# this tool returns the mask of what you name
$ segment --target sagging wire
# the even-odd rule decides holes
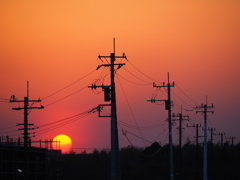
[[[0,131],[3,130],[9,129],[17,126],[9,126],[11,127],[1,128]]]
[[[139,80],[143,82],[148,84],[152,84],[152,82],[148,82],[143,80],[140,78],[136,76],[132,73],[129,71],[124,67],[125,70],[134,77]]]
[[[151,83],[141,84],[133,82],[129,80],[118,74],[118,76],[127,81],[133,84],[138,85],[148,85],[153,83]]]
[[[86,88],[89,88],[87,87],[88,86],[84,87],[68,95],[64,97],[49,104],[45,105],[45,107],[49,106],[56,103],[69,97],[79,92],[80,91],[81,91]]]
[[[147,130],[156,128],[163,125],[164,124],[160,123],[154,125],[143,127],[139,126],[135,126],[124,122],[119,119],[117,119],[117,121],[120,125],[133,129],[138,129],[138,128],[142,130]],[[104,109],[101,109],[101,111],[104,115],[109,116],[110,116],[110,113],[106,112]]]
[[[94,108],[88,111],[83,112],[73,116],[59,120],[46,124],[40,126],[37,128],[41,128],[43,127],[52,125],[56,123],[61,123],[56,125],[37,131],[36,133],[33,133],[39,135],[47,132],[61,127],[69,124],[73,122],[83,118],[89,115],[90,114],[95,113],[97,111],[97,107]]]
[[[139,127],[134,114],[131,107],[126,95],[121,83],[117,75],[117,78],[119,82],[121,88],[126,101],[130,110],[132,116],[134,120],[137,127]],[[139,128],[138,129],[138,130],[140,134],[141,137],[143,138],[142,134]],[[146,146],[145,142],[143,140],[144,145]]]
[[[128,60],[128,61],[136,70],[149,79],[155,82],[157,82],[162,83],[158,81],[157,81],[150,77],[145,74],[136,67]]]
[[[182,90],[181,90],[179,86],[175,83],[175,86],[187,97],[193,102],[197,105],[199,105],[199,103],[198,103],[191,98]]]
[[[83,79],[90,75],[94,72],[97,70],[95,70],[91,72],[77,80],[72,83],[57,91],[41,99],[43,100],[48,98],[60,92],[69,87]]]

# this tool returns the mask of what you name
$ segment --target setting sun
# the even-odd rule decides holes
[[[52,140],[55,141],[60,141],[60,147],[60,148],[59,147],[59,146],[53,145],[53,147],[54,149],[61,149],[62,151],[62,153],[66,153],[71,149],[72,145],[72,141],[70,137],[66,135],[62,134],[58,135]]]

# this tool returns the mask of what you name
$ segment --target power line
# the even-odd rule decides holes
[[[131,81],[126,78],[125,78],[122,76],[118,74],[118,76],[127,81],[133,84],[138,85],[148,85],[153,83],[151,83],[142,84],[136,83]]]
[[[45,107],[49,106],[58,102],[71,96],[79,92],[80,91],[81,91],[86,88],[88,88],[86,87],[88,86],[84,87],[68,95],[64,97],[49,104],[45,105]]]
[[[1,128],[0,131],[3,130],[9,129],[17,126],[9,126],[11,127]]]
[[[42,99],[43,100],[48,98],[60,92],[69,87],[83,79],[91,74],[97,70],[95,70],[91,72],[77,80],[72,83],[57,91],[49,95]]]
[[[119,76],[117,76],[120,86],[122,90],[127,103],[130,110],[132,116],[134,120],[137,127],[138,127],[138,123],[137,122],[134,114],[131,107],[129,102],[127,98],[121,83],[118,77]],[[142,134],[139,128],[138,129],[138,130],[140,134],[141,137],[143,138]],[[143,142],[145,146],[145,142],[143,140]]]
[[[146,82],[148,81],[143,80],[135,75],[129,71],[128,72],[127,68],[124,67],[125,70],[134,77],[139,80],[143,82],[149,84],[153,84],[150,82]]]
[[[177,84],[175,84],[178,89],[187,97],[193,102],[198,105],[200,104],[198,103],[191,98],[182,90],[180,88]]]
[[[91,113],[92,113],[96,112],[96,108],[94,108],[88,111],[86,111],[82,113],[80,113],[76,115],[70,116],[70,117],[59,120],[46,124],[39,126],[39,128],[52,125],[54,126],[52,126],[38,131],[35,134],[39,135],[47,132],[51,130],[59,128],[66,125],[83,118],[87,116]],[[57,124],[55,123],[61,123],[59,124],[55,125],[52,124]]]
[[[136,70],[149,79],[153,81],[161,83],[161,82],[155,80],[148,76],[144,73],[141,71],[128,60],[128,61]]]

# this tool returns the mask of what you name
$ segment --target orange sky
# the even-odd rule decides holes
[[[206,2],[185,0],[181,1],[125,1],[74,1],[56,0],[15,1],[0,1],[0,50],[1,72],[0,81],[1,85],[0,98],[9,99],[13,93],[18,99],[23,99],[26,94],[26,82],[30,81],[30,99],[44,98],[77,80],[94,71],[100,62],[96,59],[98,55],[109,55],[113,50],[113,38],[116,37],[116,55],[126,54],[129,60],[124,67],[117,71],[116,83],[117,89],[118,117],[120,121],[136,126],[136,122],[141,128],[162,123],[162,125],[153,129],[141,130],[142,137],[150,141],[159,141],[163,143],[167,134],[167,125],[165,121],[167,114],[163,106],[159,106],[146,102],[155,91],[151,84],[145,85],[136,85],[141,84],[152,83],[154,78],[158,85],[162,82],[167,81],[167,72],[170,72],[171,80],[179,86],[172,88],[173,93],[172,98],[174,102],[173,112],[179,113],[181,104],[186,109],[190,109],[204,102],[207,94],[209,102],[215,104],[215,114],[209,117],[209,127],[215,127],[218,133],[225,132],[227,136],[236,136],[239,143],[240,135],[238,128],[240,125],[238,109],[240,105],[239,65],[240,53],[240,2],[236,0],[211,0]],[[89,85],[101,75],[102,68],[57,94],[43,100],[41,104],[47,108],[40,110],[32,110],[29,116],[29,122],[38,126],[72,116],[87,111],[96,106],[103,103],[103,93],[97,95],[87,88],[63,100],[53,104],[50,104],[72,93]],[[72,138],[74,148],[105,148],[110,147],[110,123],[109,118],[98,118],[96,113],[70,124],[36,136],[34,140],[54,138],[57,134],[66,134]],[[10,108],[24,105],[16,103],[0,102],[0,116],[1,128],[12,126],[23,122],[23,111],[14,111]],[[139,131],[120,124],[119,129],[120,146],[127,146],[130,142],[122,135],[121,128],[139,136]],[[188,114],[192,119],[190,123],[203,123],[202,116],[195,116],[195,111],[189,112],[184,111],[183,114]],[[9,132],[19,127],[0,131],[0,135],[10,135],[15,139],[20,132]],[[144,143],[139,139],[129,134],[127,134],[133,145],[144,146]],[[194,129],[186,128],[183,133],[185,140],[188,136],[193,141]],[[177,143],[177,125],[174,125],[174,143]],[[165,99],[165,94],[159,93],[156,99]],[[110,82],[108,75],[104,81],[106,85]],[[191,98],[199,104],[192,102],[185,94]],[[127,79],[137,84],[131,83],[122,78]],[[146,75],[141,74],[135,67]],[[220,137],[215,137],[217,142]]]

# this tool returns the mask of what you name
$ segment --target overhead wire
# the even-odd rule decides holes
[[[154,125],[146,126],[143,127],[129,124],[122,121],[118,118],[117,121],[120,125],[133,129],[147,130],[154,129],[158,127],[163,125],[163,123],[159,123]],[[101,109],[101,113],[102,111],[104,115],[109,116],[110,116],[110,113],[106,112],[104,109]]]
[[[124,96],[127,103],[132,116],[134,120],[137,127],[138,127],[138,124],[134,114],[131,107],[126,95],[121,83],[117,75],[117,78],[119,82],[121,88]],[[140,134],[140,135],[143,139],[143,136],[139,128],[138,129],[138,130]],[[145,142],[143,140],[143,142],[145,146]]]
[[[85,87],[84,87],[68,95],[53,102],[49,104],[45,105],[45,107],[49,106],[58,102],[71,96],[79,92],[79,91],[83,91],[81,90],[88,88],[87,86]]]
[[[76,83],[85,78],[91,74],[97,70],[95,70],[91,72],[77,80],[72,83],[68,85],[53,93],[41,99],[43,100],[48,98],[58,93],[71,86]]]
[[[50,126],[50,127],[46,128],[43,129],[35,132],[36,135],[34,136],[42,134],[47,132],[61,127],[69,124],[73,122],[83,118],[89,115],[91,114],[89,113],[95,113],[97,108],[93,108],[92,110],[86,111],[82,113],[80,113],[76,115],[70,116],[70,117],[59,120],[49,123],[41,125],[38,127],[41,128],[46,126]],[[58,123],[59,124],[55,125],[54,124]],[[52,126],[51,126],[49,125],[53,125]]]
[[[3,130],[9,129],[17,126],[9,126],[11,127],[1,128],[0,131]]]
[[[152,84],[152,82],[148,82],[144,80],[143,80],[135,75],[129,71],[128,72],[127,68],[124,67],[123,69],[124,69],[130,74],[137,79],[143,82],[148,84]]]
[[[148,85],[153,83],[151,83],[141,84],[133,82],[127,79],[120,75],[118,75],[118,76],[127,81],[133,84],[138,85]]]
[[[128,60],[128,64],[129,62],[136,70],[149,79],[155,82],[160,82],[158,81],[157,81],[152,78],[148,76],[137,68],[137,67],[132,64],[131,61]]]
[[[198,103],[191,98],[181,89],[180,88],[175,82],[175,86],[187,97],[193,102],[197,105],[199,105],[199,103]]]

